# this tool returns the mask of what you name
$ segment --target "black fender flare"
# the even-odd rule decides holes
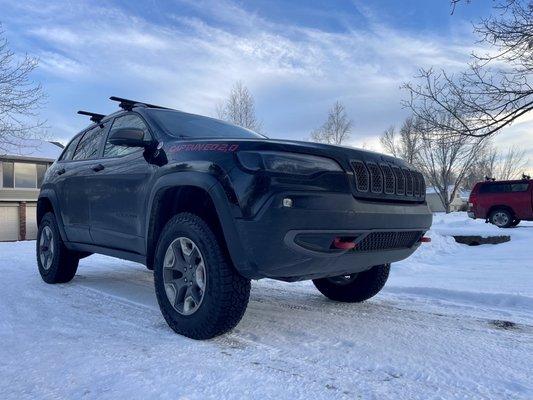
[[[230,203],[222,185],[214,176],[205,173],[192,171],[185,171],[181,172],[176,172],[162,176],[153,185],[148,199],[145,223],[145,246],[147,258],[149,257],[148,253],[151,224],[150,220],[155,199],[158,194],[162,190],[174,187],[185,186],[190,186],[197,187],[204,190],[211,198],[223,232],[228,251],[234,266],[243,276],[248,276],[251,270],[248,261],[244,255],[246,254],[242,245],[240,237],[237,230],[234,218],[241,214],[239,210],[232,209]]]
[[[52,207],[59,229],[62,241],[65,242],[69,242],[65,231],[61,213],[59,203],[56,192],[51,188],[43,188],[40,192],[37,201],[38,206],[39,204],[39,200],[43,199],[47,199],[51,203]]]

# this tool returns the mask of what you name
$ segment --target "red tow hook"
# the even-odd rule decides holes
[[[424,237],[426,236],[422,237],[419,240],[419,242],[423,243],[427,243],[431,242],[431,238],[429,237]]]
[[[338,249],[347,250],[353,249],[356,247],[356,243],[355,243],[351,241],[343,241],[342,238],[338,237],[336,237],[333,241],[333,246]]]

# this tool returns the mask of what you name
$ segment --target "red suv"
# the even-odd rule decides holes
[[[533,180],[529,179],[506,181],[490,181],[480,182],[475,185],[470,195],[469,200],[468,216],[471,218],[483,218],[488,222],[502,228],[506,228],[517,225],[522,220],[533,220]]]

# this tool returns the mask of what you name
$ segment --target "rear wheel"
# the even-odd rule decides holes
[[[227,254],[208,225],[198,216],[188,213],[181,213],[172,218],[167,224],[161,234],[156,253],[154,267],[154,280],[157,299],[162,313],[167,323],[175,332],[194,339],[208,339],[224,333],[235,327],[242,317],[247,307],[250,291],[250,280],[243,277],[235,270]]]
[[[77,270],[79,259],[78,254],[67,249],[62,241],[56,219],[54,214],[50,212],[44,215],[39,225],[36,244],[36,249],[38,268],[42,279],[47,283],[52,284],[69,282],[74,276]]]
[[[315,286],[323,295],[332,300],[343,302],[361,302],[369,299],[377,294],[384,286],[388,277],[390,269],[390,264],[385,264],[376,266],[368,270],[363,272],[333,277],[312,280]]]
[[[513,220],[514,219],[511,213],[511,212],[506,209],[497,209],[492,212],[489,218],[490,222],[495,225],[501,228],[507,228],[511,226],[512,226]]]
[[[518,225],[521,221],[520,219],[514,219],[512,223],[511,222],[511,226],[513,226],[513,227]]]

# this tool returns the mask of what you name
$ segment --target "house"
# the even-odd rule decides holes
[[[436,190],[432,187],[428,187],[426,191],[426,200],[431,211],[434,212],[445,212],[444,206]],[[466,208],[468,200],[468,193],[461,190],[457,190],[455,195],[451,203],[450,207],[450,211],[454,212],[457,211],[464,211]],[[450,186],[449,190],[450,192],[454,189]]]
[[[19,145],[5,144],[0,145],[0,241],[24,240],[35,239],[37,230],[36,223],[36,203],[44,175],[47,169],[62,152],[62,144],[33,139],[26,140]]]

